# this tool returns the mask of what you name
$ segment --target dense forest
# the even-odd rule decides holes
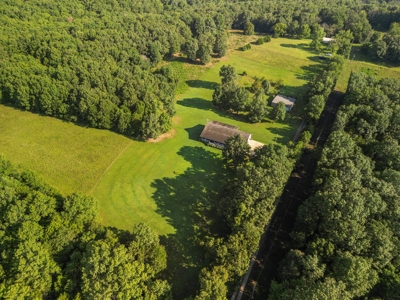
[[[96,199],[80,194],[74,194],[64,197],[43,182],[31,172],[22,171],[12,166],[11,163],[0,157],[0,295],[0,299],[159,299],[168,298],[170,294],[170,287],[167,282],[155,278],[157,274],[166,267],[166,253],[164,247],[159,244],[159,236],[144,224],[137,224],[130,232],[124,232],[111,228],[102,227],[96,220],[98,212]]]
[[[281,263],[279,281],[272,283],[269,299],[351,299],[365,296],[375,299],[400,299],[400,259],[399,226],[400,214],[399,181],[400,177],[399,150],[400,129],[399,125],[400,107],[400,81],[393,79],[380,79],[364,73],[352,73],[345,98],[345,104],[339,111],[333,132],[326,143],[314,180],[314,190],[304,204],[300,207],[292,234],[292,248],[287,254],[285,260]]]
[[[276,37],[285,35],[297,38],[305,38],[321,33],[331,36],[347,30],[351,33],[353,42],[366,43],[364,50],[372,56],[398,63],[400,44],[399,25],[393,23],[399,20],[400,10],[396,2],[383,3],[373,2],[363,3],[353,0],[335,2],[322,0],[314,2],[304,1],[249,1],[169,0],[129,1],[76,1],[62,2],[37,0],[33,1],[4,1],[0,4],[2,33],[0,37],[0,102],[9,104],[21,109],[28,110],[99,128],[105,128],[136,138],[154,137],[169,130],[174,112],[174,89],[178,80],[169,66],[159,67],[160,61],[180,52],[185,54],[189,61],[208,63],[212,56],[224,56],[227,49],[227,29],[245,29],[245,33],[258,32],[272,34]],[[378,31],[389,31],[385,36]]]

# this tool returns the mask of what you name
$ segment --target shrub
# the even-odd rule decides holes
[[[268,35],[263,38],[264,42],[270,42],[271,41],[271,37],[272,36]]]
[[[256,41],[257,46],[258,45],[262,45],[264,42],[264,37],[260,38]]]
[[[249,44],[248,44],[242,47],[243,52],[244,51],[249,50],[251,49],[251,45]]]

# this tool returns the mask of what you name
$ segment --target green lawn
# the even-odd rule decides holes
[[[175,298],[184,298],[196,290],[198,282],[198,272],[205,265],[204,251],[198,242],[205,235],[218,236],[223,229],[215,211],[217,196],[227,175],[222,166],[219,150],[208,147],[197,141],[206,121],[216,120],[238,126],[240,130],[252,133],[255,140],[265,143],[276,142],[285,144],[292,138],[300,121],[304,92],[310,75],[319,68],[314,53],[309,52],[305,46],[309,42],[280,38],[259,46],[254,44],[249,52],[231,50],[226,58],[216,59],[206,67],[186,63],[184,58],[178,57],[165,63],[171,65],[180,79],[176,104],[177,113],[173,120],[174,128],[165,138],[155,143],[133,141],[108,131],[89,129],[54,119],[16,110],[8,107],[0,106],[0,152],[13,162],[35,170],[50,184],[66,193],[78,190],[91,193],[99,200],[101,209],[100,217],[103,224],[129,231],[135,223],[144,222],[161,234],[168,251],[168,270],[165,275],[174,285]],[[263,123],[253,124],[247,123],[244,114],[232,115],[214,109],[210,101],[215,86],[219,81],[219,68],[225,64],[232,64],[240,75],[246,70],[247,76],[238,75],[239,83],[245,86],[252,85],[254,76],[265,77],[273,83],[282,78],[285,84],[280,92],[297,98],[298,102],[285,123],[275,123],[267,120]],[[232,34],[232,38],[240,45],[243,36]],[[271,96],[278,91],[272,88]]]
[[[109,131],[82,127],[50,117],[45,117],[35,114],[0,105],[0,155],[3,155],[14,163],[35,171],[48,183],[66,194],[76,191],[90,192],[107,168],[124,148],[130,143],[129,139]]]
[[[312,70],[318,66],[309,58],[310,53],[302,49],[295,50],[296,58],[289,55],[291,48],[287,45],[298,41],[279,39],[271,43],[260,46],[254,46],[250,52],[232,51],[229,56],[204,67],[196,67],[200,75],[197,79],[193,75],[194,67],[175,60],[171,64],[178,72],[181,79],[190,78],[179,85],[179,90],[187,90],[183,94],[177,96],[177,113],[174,119],[173,137],[168,137],[157,143],[143,143],[133,142],[102,178],[93,193],[101,202],[101,217],[104,224],[129,230],[135,222],[145,222],[162,234],[168,235],[164,242],[167,248],[169,257],[167,277],[174,283],[174,294],[176,298],[183,298],[196,290],[198,273],[204,263],[204,250],[198,245],[197,238],[207,234],[218,234],[219,221],[215,213],[215,205],[218,200],[217,196],[225,177],[221,162],[218,158],[221,151],[203,145],[198,139],[206,121],[215,120],[238,126],[241,130],[253,133],[253,139],[264,143],[277,142],[286,143],[292,138],[299,122],[298,114],[301,110],[301,96],[305,90],[306,80]],[[213,89],[219,81],[219,69],[224,64],[232,64],[240,75],[245,70],[248,76],[239,76],[240,83],[251,85],[253,76],[265,77],[273,81],[283,78],[285,85],[282,92],[299,98],[299,104],[285,124],[269,122],[254,124],[246,123],[244,115],[230,115],[217,110],[211,104]],[[296,62],[296,67],[284,61]]]
[[[273,39],[273,42],[258,46],[253,46],[252,50],[244,52],[240,51],[232,51],[228,57],[214,63],[211,68],[204,67],[201,76],[197,79],[190,79],[186,81],[187,89],[185,93],[177,96],[177,113],[174,119],[174,127],[173,138],[167,138],[157,143],[145,143],[133,142],[103,177],[93,193],[101,202],[102,211],[101,216],[104,224],[126,229],[130,229],[135,222],[144,222],[149,223],[161,234],[174,233],[177,229],[169,215],[159,213],[153,195],[156,191],[151,183],[160,179],[177,177],[191,167],[192,163],[183,157],[180,153],[181,149],[188,147],[200,149],[213,154],[219,155],[219,151],[205,146],[198,142],[198,138],[204,125],[208,121],[215,120],[238,126],[241,130],[253,133],[253,139],[265,143],[275,140],[282,143],[288,142],[294,133],[299,121],[294,110],[294,117],[289,117],[286,124],[269,122],[254,124],[246,123],[244,115],[232,115],[216,110],[211,103],[213,89],[219,81],[219,69],[224,64],[232,64],[240,75],[245,70],[248,76],[238,76],[240,81],[253,82],[252,76],[263,76],[272,81],[283,78],[285,85],[282,89],[282,93],[297,97],[303,93],[307,82],[304,77],[309,76],[309,72],[317,67],[316,63],[312,61],[313,54],[303,49],[294,48],[288,45],[305,43],[303,41],[284,39]],[[185,68],[190,71],[192,67],[181,62],[174,62],[170,64],[180,72]],[[205,160],[205,164],[216,164]],[[219,172],[219,164],[214,171]],[[292,51],[295,56],[289,56]],[[187,75],[183,74],[181,79]]]

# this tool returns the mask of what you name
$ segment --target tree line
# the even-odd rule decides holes
[[[166,250],[160,245],[158,235],[144,224],[135,225],[131,232],[123,231],[101,226],[97,220],[98,204],[94,198],[79,193],[63,196],[54,189],[42,182],[35,174],[15,168],[10,162],[0,156],[0,250],[2,257],[0,261],[0,298],[7,299],[170,299],[170,285],[164,280],[158,279],[160,272],[166,268]]]
[[[334,126],[334,130],[327,141],[314,178],[313,190],[307,200],[300,206],[294,228],[291,234],[290,250],[281,264],[278,279],[271,284],[269,299],[351,299],[364,297],[376,299],[398,299],[400,295],[399,252],[399,178],[400,167],[398,163],[400,130],[398,119],[400,111],[400,81],[393,79],[379,79],[374,76],[359,72],[351,75],[345,98],[345,104],[340,108]]]
[[[310,124],[314,124],[319,118],[325,106],[326,101],[333,90],[344,66],[345,60],[342,55],[335,55],[329,62],[329,64],[324,68],[320,74],[315,74],[311,82],[311,87],[307,94],[308,101],[305,107],[305,118]]]

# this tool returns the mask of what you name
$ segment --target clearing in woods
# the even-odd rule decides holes
[[[220,159],[220,151],[206,146],[198,141],[198,137],[207,121],[214,120],[238,126],[242,130],[252,133],[254,140],[264,143],[287,143],[293,136],[299,123],[303,105],[302,96],[307,89],[307,82],[322,64],[318,59],[318,55],[308,50],[309,40],[275,39],[262,45],[252,45],[252,49],[244,52],[237,49],[247,42],[256,40],[258,36],[248,37],[232,32],[230,40],[231,49],[226,57],[214,60],[207,66],[186,63],[186,58],[179,57],[164,63],[172,66],[179,78],[177,93],[176,115],[173,121],[173,131],[157,142],[137,142],[108,131],[84,128],[52,118],[19,111],[9,107],[0,106],[0,152],[13,162],[33,170],[43,177],[48,183],[66,193],[79,190],[93,195],[99,200],[101,210],[100,217],[103,224],[129,231],[135,223],[144,222],[161,234],[168,253],[168,269],[165,276],[173,283],[175,297],[181,299],[193,294],[198,284],[198,273],[205,263],[204,252],[197,239],[206,234],[217,235],[221,229],[215,211],[217,196],[227,175]],[[280,93],[297,98],[296,105],[284,124],[270,121],[254,124],[247,123],[245,114],[227,114],[217,110],[211,104],[213,89],[220,82],[219,69],[223,64],[232,64],[237,70],[239,83],[250,88],[255,76],[264,77],[274,83],[281,79],[283,83]],[[271,96],[278,91],[275,85],[271,90]]]

